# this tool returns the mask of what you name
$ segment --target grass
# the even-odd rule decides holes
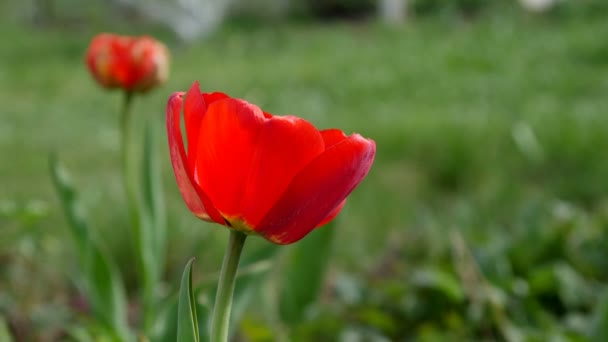
[[[151,120],[162,126],[166,100],[171,92],[186,89],[197,79],[205,91],[220,90],[257,104],[273,114],[295,114],[311,121],[318,127],[337,127],[369,137],[377,141],[377,160],[370,175],[353,194],[339,221],[333,268],[359,275],[377,272],[395,251],[414,271],[449,255],[453,241],[447,232],[461,231],[482,269],[491,280],[500,283],[496,262],[501,253],[520,242],[526,246],[505,263],[528,270],[544,263],[530,240],[538,239],[540,245],[551,239],[551,229],[560,225],[560,215],[568,215],[572,229],[597,234],[605,228],[608,181],[608,134],[608,47],[602,38],[608,35],[608,22],[602,18],[558,20],[491,16],[470,22],[420,20],[396,29],[375,24],[284,24],[248,27],[231,24],[209,39],[186,46],[168,40],[173,55],[171,81],[136,101],[135,109],[140,121]],[[5,23],[2,30],[3,46],[0,57],[8,68],[0,68],[0,150],[1,198],[6,208],[36,202],[48,206],[42,220],[35,224],[43,242],[41,255],[54,254],[53,263],[68,259],[70,252],[58,247],[66,237],[63,220],[47,172],[47,154],[55,150],[78,182],[92,216],[107,236],[111,248],[128,269],[129,251],[123,238],[112,231],[125,225],[119,176],[118,125],[119,94],[102,91],[94,83],[84,67],[83,52],[95,31],[41,30]],[[225,232],[214,226],[204,226],[193,218],[182,203],[170,170],[166,145],[161,143],[172,230],[168,278],[176,281],[185,261],[192,253],[201,256],[207,272],[219,267],[219,242]],[[604,270],[606,251],[594,246],[595,256],[579,255],[583,246],[571,241],[566,251],[547,245],[551,260],[580,260],[574,267],[587,284],[608,279]],[[51,277],[66,277],[58,264],[50,264]],[[3,220],[14,226],[17,219],[8,217]]]

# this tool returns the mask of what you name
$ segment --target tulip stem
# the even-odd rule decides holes
[[[240,257],[247,235],[235,230],[231,230],[227,249],[223,260],[215,301],[211,325],[211,342],[226,342],[228,339],[228,330],[233,296],[237,271]]]
[[[131,144],[129,136],[129,124],[131,117],[131,110],[133,99],[133,93],[128,91],[124,93],[124,97],[123,104],[121,112],[121,130],[122,135],[121,137],[122,161],[124,184],[127,194],[127,196],[132,197],[130,194],[129,183],[129,156],[130,144]]]
[[[122,159],[123,175],[124,179],[123,180],[126,191],[129,198],[133,198],[132,197],[129,185],[129,175],[130,171],[129,162],[130,138],[129,129],[129,124],[131,117],[131,110],[133,99],[133,92],[125,92],[124,97],[123,104],[121,112],[121,126],[122,134],[121,139]]]
[[[124,93],[124,99],[121,114],[121,128],[122,132],[121,141],[123,184],[127,198],[128,207],[129,207],[131,223],[134,229],[139,229],[139,218],[137,214],[137,200],[133,182],[133,167],[130,161],[130,156],[132,148],[132,142],[130,136],[130,131],[131,111],[133,100],[133,92],[128,91]]]
[[[125,91],[121,114],[121,123],[122,135],[121,139],[123,182],[127,199],[128,209],[133,233],[133,237],[136,245],[138,269],[145,273],[143,252],[142,245],[143,241],[142,236],[143,233],[140,220],[137,190],[136,183],[137,179],[135,175],[136,169],[135,161],[132,157],[134,152],[134,144],[131,134],[130,123],[132,120],[132,105],[134,97],[134,93],[130,91]],[[143,329],[147,333],[151,328],[154,310],[154,285],[152,280],[145,274],[141,275],[143,295],[142,296]]]
[[[139,218],[137,214],[137,199],[133,181],[133,166],[129,159],[132,152],[132,142],[130,136],[130,131],[131,111],[133,100],[133,92],[128,91],[124,93],[124,100],[121,115],[121,124],[122,134],[121,138],[123,183],[127,198],[128,205],[130,213],[131,224],[135,230],[139,230]]]

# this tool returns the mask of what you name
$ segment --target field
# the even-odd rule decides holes
[[[579,342],[608,331],[608,169],[608,42],[608,22],[602,17],[539,18],[531,16],[489,16],[474,20],[421,19],[397,28],[370,22],[315,24],[300,23],[257,25],[231,23],[208,39],[187,45],[173,41],[166,32],[158,31],[173,52],[170,82],[135,101],[136,121],[156,125],[168,211],[168,259],[164,277],[168,289],[175,289],[186,261],[196,255],[195,274],[199,280],[218,270],[226,237],[225,229],[198,221],[183,205],[171,170],[163,125],[167,98],[172,91],[185,90],[197,79],[204,91],[222,91],[255,103],[271,113],[299,115],[321,128],[334,127],[368,136],[377,142],[377,159],[368,177],[354,193],[334,226],[333,246],[321,300],[299,323],[290,325],[295,340],[335,340],[351,333],[391,340],[517,340],[543,341],[558,337]],[[121,270],[130,293],[137,289],[120,178],[118,114],[121,94],[103,91],[91,80],[82,59],[93,30],[45,29],[3,23],[0,76],[0,270],[0,316],[15,325],[28,326],[29,336],[46,336],[69,322],[84,320],[73,311],[77,269],[66,224],[48,173],[48,156],[53,151],[66,166],[83,197],[87,211]],[[250,308],[240,326],[243,339],[266,341],[272,320]],[[262,248],[266,242],[256,237],[246,247],[246,254]],[[254,302],[264,302],[268,291],[261,290]],[[278,253],[288,253],[297,245],[284,247]]]

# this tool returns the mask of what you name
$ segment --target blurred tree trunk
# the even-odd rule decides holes
[[[379,9],[378,7],[379,14],[382,20],[388,23],[393,24],[398,24],[402,23],[406,20],[407,14],[408,4],[408,0],[379,0],[378,3]]]
[[[127,8],[142,16],[166,25],[174,31],[178,37],[185,41],[190,41],[208,34],[217,28],[223,21],[227,13],[232,0],[105,0],[120,10]]]

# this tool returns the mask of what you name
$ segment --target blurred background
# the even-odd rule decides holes
[[[376,140],[377,161],[334,224],[329,253],[321,253],[325,268],[319,280],[300,276],[299,286],[317,288],[314,301],[295,319],[285,319],[275,310],[277,279],[282,278],[283,291],[298,268],[272,266],[273,272],[256,290],[237,327],[237,341],[504,341],[604,341],[608,334],[608,2],[604,0],[86,0],[3,0],[0,4],[0,306],[0,341],[51,341],[76,339],[65,334],[66,326],[95,327],[95,317],[87,312],[87,299],[76,285],[79,272],[72,242],[48,173],[47,155],[54,150],[71,173],[91,220],[123,275],[133,315],[137,315],[137,287],[120,176],[118,112],[122,94],[100,90],[82,61],[89,41],[98,31],[152,35],[168,44],[172,54],[170,81],[134,102],[135,120],[151,122],[157,127],[168,218],[168,253],[163,279],[164,297],[176,292],[184,265],[191,256],[198,257],[194,269],[195,284],[218,272],[228,233],[222,227],[197,221],[182,202],[170,166],[163,127],[166,101],[171,91],[185,91],[197,79],[203,91],[223,91],[256,104],[271,113],[299,115],[321,128],[338,127]],[[245,255],[268,245],[261,238],[249,238]],[[276,248],[278,265],[296,249],[297,245]],[[313,243],[298,255],[305,260],[319,254]]]

